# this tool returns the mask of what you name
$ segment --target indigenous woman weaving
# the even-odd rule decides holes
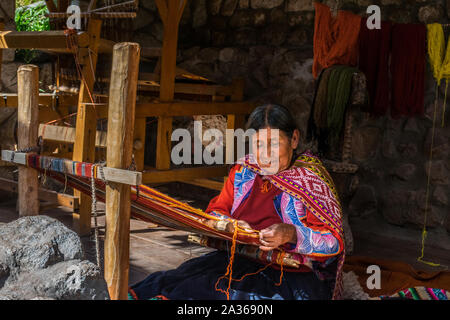
[[[247,129],[252,129],[256,132],[251,138],[253,152],[233,166],[220,194],[211,200],[206,212],[226,220],[234,219],[234,226],[259,230],[259,250],[266,253],[270,260],[271,253],[279,249],[282,253],[298,255],[301,264],[298,268],[286,267],[271,263],[265,264],[230,251],[231,243],[223,249],[189,260],[173,270],[156,272],[131,287],[129,293],[130,299],[150,299],[156,297],[172,299],[276,299],[300,300],[339,298],[342,282],[341,278],[344,255],[344,247],[340,205],[332,180],[318,158],[308,153],[297,155],[295,150],[299,147],[300,133],[288,109],[282,106],[269,104],[255,108],[247,123]]]

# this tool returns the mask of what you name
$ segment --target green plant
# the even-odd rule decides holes
[[[21,6],[26,6],[36,2],[40,1],[42,0],[16,0],[16,8],[23,7]]]
[[[25,0],[21,0],[16,2],[25,3],[33,3],[23,6],[18,6],[15,12],[15,19],[16,27],[17,31],[41,31],[50,30],[50,23],[49,18],[44,15],[48,13],[48,9],[44,1]],[[16,54],[27,63],[29,63],[39,55],[39,52],[32,50],[17,50]]]

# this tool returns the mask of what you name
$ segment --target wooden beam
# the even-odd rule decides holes
[[[98,177],[102,179],[104,175],[104,180],[109,182],[122,184],[133,185],[133,186],[137,185],[142,184],[142,172],[119,169],[112,167],[102,167],[96,166],[94,169],[94,174]],[[18,164],[26,166],[26,153],[21,152],[17,152],[10,150],[1,150],[1,160],[11,162]],[[53,161],[59,163],[60,158],[55,157],[43,156],[39,156],[49,163]],[[65,159],[65,166],[73,167],[74,161]],[[83,175],[80,175],[75,172],[71,172],[70,174],[83,177]],[[34,168],[33,171],[38,172]],[[58,166],[55,167],[59,168]]]
[[[184,10],[185,7],[187,3],[187,0],[179,0],[180,3],[178,9],[178,19],[177,23],[179,24],[180,21],[182,17]]]
[[[37,146],[38,117],[39,74],[39,67],[32,65],[21,65],[17,72],[18,84],[18,148],[23,149]],[[32,168],[20,167],[18,180],[19,184],[18,200],[19,216],[39,215],[38,184],[38,172]]]
[[[179,13],[178,1],[169,1],[165,11],[163,4],[162,6],[163,1],[156,1],[161,17],[166,16],[164,25],[163,40],[161,62],[160,83],[161,87],[160,92],[160,100],[164,102],[172,101],[174,96],[174,90],[176,70],[176,60],[178,36],[178,29],[179,21],[178,17]],[[157,136],[156,157],[156,168],[160,170],[166,170],[170,169],[171,159],[170,161],[171,148],[172,118],[160,116],[158,119]]]
[[[245,118],[244,114],[234,112],[227,115],[227,129],[235,130],[239,128],[244,128],[245,124]],[[236,144],[234,142],[234,135],[232,136],[227,136],[226,145],[226,152],[225,159],[226,163],[232,163],[238,159],[237,151],[238,149]],[[244,93],[244,79],[234,79],[232,84],[233,88],[233,93],[231,97],[231,101],[242,101]]]
[[[69,5],[70,0],[57,0],[57,8],[59,12],[66,12]]]
[[[141,50],[141,56],[144,57],[149,58],[153,58],[160,57],[161,55],[161,48],[159,47],[143,47]]]
[[[152,168],[146,168],[146,171],[143,172],[143,184],[152,183],[164,183],[174,181],[188,181],[198,179],[213,177],[221,177],[227,175],[227,171],[228,171],[226,166],[203,166],[205,167],[182,168],[178,169],[166,170],[159,170]]]
[[[44,93],[39,94],[39,122],[44,123],[61,118],[61,116],[65,116],[68,115],[69,106],[73,106],[77,105],[78,95],[63,95],[53,96],[52,94]],[[4,93],[0,93],[0,107],[17,107],[18,103],[17,94]],[[97,119],[107,118],[107,97],[97,97],[95,98],[99,101],[95,108],[96,115]]]
[[[53,0],[45,0],[47,7],[50,13],[51,12],[56,12],[57,10],[56,6],[55,5]]]
[[[163,25],[166,25],[167,21],[168,10],[167,3],[165,0],[155,0],[155,2],[157,6],[160,18],[163,23]]]
[[[136,18],[137,14],[136,12],[93,12],[91,13],[87,12],[84,12],[80,13],[80,18],[85,18],[108,19],[125,19]],[[52,18],[61,19],[65,19],[69,18],[72,14],[71,13],[61,12],[53,12],[55,13],[50,13],[46,14],[47,17]]]
[[[220,191],[222,190],[224,183],[225,182],[221,182],[204,178],[206,179],[197,179],[186,181],[182,181],[182,182],[187,184],[194,185],[210,189]]]
[[[135,106],[137,87],[140,47],[135,43],[118,43],[114,48],[110,89],[109,100],[107,151],[107,165],[112,168],[126,168],[130,166],[132,159],[134,121],[135,117]],[[106,185],[106,215],[105,258],[105,277],[111,300],[127,300],[128,294],[129,248],[130,216],[131,208],[131,187],[115,183]]]
[[[170,158],[171,150],[171,145],[172,125],[173,117],[162,117],[158,117],[157,131],[156,154],[156,168],[159,170],[169,170],[171,162]]]
[[[73,106],[77,104],[78,99],[78,95],[73,94],[66,94],[54,95],[50,93],[40,93],[39,96],[39,102],[38,102],[40,106],[48,106],[52,107],[72,105]],[[18,102],[16,93],[0,93],[0,107],[17,107]]]
[[[57,204],[58,206],[62,206],[70,209],[74,211],[78,210],[78,199],[70,195],[49,190],[43,188],[39,188],[38,192],[38,196],[40,200],[44,200],[48,202]],[[3,178],[0,178],[0,189],[4,191],[10,191],[8,192],[18,193],[18,182],[16,181]]]
[[[197,83],[175,83],[174,93],[181,93],[203,95],[213,96],[217,95],[230,96],[233,94],[233,86],[225,86],[209,84]],[[138,85],[140,86],[140,90],[159,92],[160,90],[160,86],[157,79],[155,80],[154,74],[150,74],[140,74]]]
[[[20,32],[16,31],[4,31],[0,33],[0,48],[29,49],[63,49],[68,52],[67,43],[67,37],[64,31],[29,31],[31,32],[23,31]],[[87,47],[89,43],[89,37],[87,33],[83,32],[80,32],[74,35],[79,47]]]
[[[3,56],[3,49],[0,49],[0,89],[4,88],[3,87],[2,76],[1,70],[2,72]],[[0,21],[0,32],[3,32],[5,25],[4,21],[2,18]]]
[[[95,107],[88,104],[93,102],[90,98],[92,97],[94,84],[97,61],[102,20],[90,19],[88,24],[89,44],[89,50],[84,50],[82,56],[80,53],[80,63],[82,66],[82,76],[83,80],[80,85],[80,89],[76,123],[76,135],[73,156],[73,160],[78,161],[95,162],[95,152],[96,116]],[[76,190],[73,195],[80,198],[80,208],[79,213],[73,213],[74,222],[74,226],[80,235],[86,235],[90,234],[91,224],[91,202],[90,197]]]
[[[144,169],[145,146],[146,136],[146,118],[135,118],[134,135],[134,141],[133,145],[134,151],[134,157],[137,171],[143,171]]]
[[[136,107],[136,117],[166,117],[181,116],[204,115],[225,115],[229,114],[242,115],[250,114],[256,106],[256,104],[248,102],[177,102],[167,103],[162,102],[158,103],[138,103]]]
[[[44,140],[49,140],[56,141],[64,143],[75,143],[76,129],[71,127],[50,125],[40,124],[38,134],[43,137]],[[106,141],[107,131],[101,131],[97,130],[95,140],[95,147],[106,148]]]

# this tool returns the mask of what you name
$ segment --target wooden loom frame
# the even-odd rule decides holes
[[[176,116],[213,115],[227,115],[227,129],[243,128],[245,116],[255,108],[254,104],[243,101],[243,80],[237,80],[228,86],[179,83],[175,83],[176,74],[189,73],[176,67],[176,59],[179,23],[187,0],[155,0],[164,27],[163,48],[142,48],[143,53],[160,56],[159,74],[140,74],[141,79],[137,81],[137,86],[144,86],[145,90],[159,91],[159,101],[143,101],[136,104],[134,128],[134,154],[137,170],[142,172],[143,183],[161,183],[173,181],[183,181],[220,190],[220,184],[205,178],[227,176],[226,165],[174,169],[170,170],[170,140],[172,129],[172,119]],[[95,146],[105,146],[104,140],[95,137],[102,133],[96,130],[96,119],[108,117],[108,107],[104,105],[90,106],[89,94],[93,89],[98,53],[112,52],[113,42],[100,38],[101,21],[94,17],[89,20],[88,31],[75,34],[78,44],[78,55],[81,61],[83,78],[78,95],[61,95],[58,100],[59,110],[64,115],[68,115],[68,104],[78,104],[76,129],[56,126],[45,133],[44,139],[64,143],[74,142],[74,150],[71,158],[76,161],[95,162]],[[63,31],[30,32],[20,32],[9,31],[0,33],[0,56],[3,48],[31,48],[63,53],[69,53],[66,36]],[[72,208],[78,208],[78,212],[74,211],[74,221],[79,235],[89,235],[91,228],[90,197],[75,191]],[[158,125],[155,168],[144,167],[146,117],[157,117]],[[61,114],[55,111],[55,96],[48,94],[39,94],[39,122],[47,122],[61,118]],[[197,94],[211,96],[212,102],[174,101],[175,93]],[[0,100],[0,106],[18,106],[18,94],[3,94],[3,105]],[[55,9],[49,6],[49,11],[65,11],[66,6],[62,0]],[[73,138],[69,141],[60,134],[61,130],[70,131]],[[100,102],[107,104],[107,97],[101,97]],[[63,205],[68,203],[67,199],[58,203]],[[230,102],[224,102],[226,96],[230,97]],[[160,85],[155,84],[154,80],[160,80]],[[63,158],[69,154],[61,154]],[[227,152],[235,151],[228,148]],[[0,31],[3,29],[0,23]]]
[[[126,170],[132,162],[133,135],[127,133],[134,130],[136,96],[140,48],[138,44],[132,43],[120,43],[115,45],[113,60],[117,63],[112,73],[109,101],[109,115],[107,147],[108,157],[106,170],[104,177],[108,182],[106,186],[106,229],[104,258],[105,266],[105,279],[107,283],[111,299],[126,299],[128,287],[130,214],[131,210],[131,185],[141,184],[142,173]],[[39,75],[38,67],[31,65],[22,65],[18,71],[18,87],[19,129],[18,136],[19,148],[24,149],[34,146],[38,132],[38,105],[39,101],[38,82]],[[19,216],[36,215],[38,207],[38,178],[36,170],[23,166],[19,166]],[[26,153],[2,150],[2,159],[26,166]],[[73,161],[67,160],[70,165]]]

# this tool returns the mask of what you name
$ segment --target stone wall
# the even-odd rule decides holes
[[[191,0],[188,4],[181,20],[178,62],[181,67],[225,84],[237,77],[245,78],[245,97],[251,101],[280,103],[290,107],[304,133],[314,91],[314,81],[311,75],[313,52],[314,17],[313,0]],[[434,82],[428,66],[425,99],[425,113],[423,117],[392,119],[388,117],[370,118],[368,114],[358,111],[354,121],[353,161],[361,167],[344,192],[346,200],[345,210],[350,216],[350,221],[363,220],[368,222],[375,218],[394,224],[419,230],[423,225],[424,219],[428,161],[431,138],[434,101]],[[380,5],[382,19],[403,23],[449,22],[450,1],[438,0],[324,0],[322,2],[335,9],[340,1],[340,8],[364,16],[368,5],[375,4]],[[450,192],[449,127],[448,123],[436,129],[434,155],[431,167],[430,210],[426,219],[431,233],[446,230],[450,232],[449,200]],[[141,1],[141,7],[134,23],[134,40],[145,46],[160,46],[162,38],[162,25],[153,1]],[[441,114],[442,98],[439,102],[438,120]]]
[[[0,87],[3,92],[10,92],[10,89],[16,85],[17,81],[17,77],[16,75],[17,69],[20,64],[14,62],[15,54],[15,49],[4,49],[3,52],[3,56],[1,72],[1,76]],[[4,19],[5,25],[5,30],[15,30],[14,14],[15,10],[15,1],[12,0],[0,1],[0,18]]]

